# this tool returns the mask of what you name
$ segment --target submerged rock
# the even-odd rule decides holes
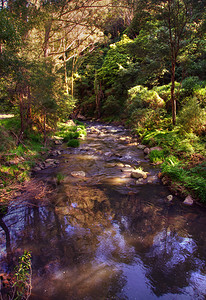
[[[194,202],[193,198],[192,198],[190,195],[186,197],[183,203],[186,205],[191,206],[192,206]]]

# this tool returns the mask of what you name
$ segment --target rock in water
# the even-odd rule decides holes
[[[133,178],[140,179],[138,178],[142,178],[146,179],[147,177],[147,172],[145,172],[139,169],[135,170],[134,169],[131,173],[131,177]]]
[[[148,147],[144,149],[144,154],[147,155],[151,152],[151,151]]]
[[[147,147],[144,145],[139,144],[138,146],[137,144],[137,148],[141,150],[143,150]]]
[[[167,198],[168,201],[172,201],[173,199],[173,195],[168,195]]]
[[[192,206],[194,202],[193,198],[192,198],[190,195],[186,197],[183,203],[186,205],[191,206]]]
[[[71,175],[74,177],[81,177],[79,178],[84,177],[86,176],[86,173],[83,171],[74,171],[70,173],[72,174]]]

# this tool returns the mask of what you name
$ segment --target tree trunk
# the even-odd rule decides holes
[[[68,94],[69,93],[68,89],[68,85],[67,72],[66,57],[66,50],[65,43],[65,39],[63,40],[64,46],[64,51],[63,55],[64,65],[64,69],[65,81],[66,93]]]
[[[171,80],[171,94],[172,110],[172,120],[174,126],[176,123],[176,106],[175,91],[175,63],[173,60],[172,64],[171,73],[172,73]]]
[[[52,24],[52,21],[49,21],[45,26],[45,34],[43,50],[44,52],[44,57],[48,57],[49,51],[49,46],[50,32]]]
[[[44,119],[44,125],[43,123],[44,129],[44,146],[46,146],[46,114],[45,112]]]
[[[20,93],[18,97],[19,97],[19,108],[20,112],[21,128],[21,136],[24,132],[24,112],[23,99],[23,95]]]

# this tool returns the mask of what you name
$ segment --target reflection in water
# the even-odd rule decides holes
[[[123,178],[122,165],[126,164],[136,166],[138,161],[142,161],[145,169],[153,175],[158,172],[146,162],[142,156],[142,152],[137,150],[126,137],[120,140],[120,132],[108,133],[108,126],[100,127],[102,134],[98,136],[92,136],[78,149],[65,150],[58,172],[65,174],[65,181],[60,187],[58,194],[49,206],[23,205],[11,206],[7,215],[0,220],[1,268],[5,270],[9,268],[9,261],[5,258],[12,252],[15,257],[21,254],[22,248],[32,252],[33,280],[32,299],[143,299],[205,299],[206,293],[206,266],[205,211],[194,208],[185,208],[178,204],[165,202],[168,190],[158,183],[137,186],[134,180],[127,177]],[[71,176],[72,171],[84,171],[87,177],[77,178]]]

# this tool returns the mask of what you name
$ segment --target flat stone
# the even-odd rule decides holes
[[[106,163],[105,166],[107,168],[114,168],[116,165],[116,163]]]
[[[131,172],[131,176],[132,178],[136,178],[137,179],[142,178],[146,179],[147,177],[147,172],[145,172],[141,170],[137,169],[138,170],[134,170]]]
[[[122,172],[130,173],[128,172],[132,173],[130,172],[135,171],[134,168],[129,165],[125,165],[124,168],[121,169]]]
[[[192,198],[190,195],[186,197],[183,203],[186,205],[191,206],[192,206],[194,202],[193,198]]]
[[[160,147],[156,146],[157,147],[153,147],[150,149],[151,151],[158,150],[159,151],[164,150]]]
[[[52,164],[56,162],[56,160],[54,159],[46,159],[45,162],[46,163]]]
[[[116,166],[122,168],[124,167],[124,164],[120,162],[118,162],[117,161]]]
[[[147,147],[144,145],[139,144],[137,147],[138,149],[143,150]]]
[[[83,171],[75,171],[71,172],[71,175],[74,177],[81,177],[79,178],[83,177],[86,177],[86,173]]]

